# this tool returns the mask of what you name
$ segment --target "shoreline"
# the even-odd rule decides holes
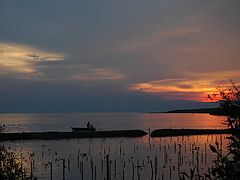
[[[113,131],[94,131],[76,132],[78,131],[70,132],[32,132],[12,133],[1,133],[0,136],[0,141],[4,141],[23,140],[55,140],[62,139],[89,138],[94,138],[121,137],[141,137],[147,134],[147,133],[141,130],[115,130]]]
[[[0,141],[5,141],[26,140],[53,140],[68,139],[95,138],[103,138],[132,137],[142,137],[148,134],[148,133],[142,130],[113,130],[111,131],[97,131],[89,132],[91,131],[85,132],[33,132],[11,133],[1,133],[0,136]],[[163,137],[184,136],[200,135],[221,134],[231,134],[238,133],[230,129],[158,129],[156,130],[155,130],[150,133],[150,137]]]
[[[184,136],[201,135],[220,134],[229,134],[238,133],[230,129],[158,129],[153,131],[152,131],[150,135],[152,137],[163,137],[180,136]]]

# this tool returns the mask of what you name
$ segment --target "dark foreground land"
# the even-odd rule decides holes
[[[165,113],[206,113],[212,115],[228,116],[228,115],[232,113],[228,111],[230,110],[228,110],[223,108],[201,108],[199,109],[187,109],[179,110],[175,110],[164,112]],[[159,113],[157,112],[151,112],[154,113]]]
[[[175,110],[164,112],[167,113],[204,113],[213,114],[217,114],[221,111],[220,110],[219,108],[200,108],[198,109],[189,109]]]
[[[113,131],[98,131],[90,132],[92,131],[84,132],[35,132],[15,133],[1,133],[0,136],[0,141],[17,140],[32,140],[36,139],[41,140],[67,139],[80,138],[96,138],[115,137],[141,137],[147,134],[147,133],[141,130],[117,130]]]
[[[0,136],[0,141],[23,140],[51,140],[64,139],[85,138],[97,138],[118,137],[141,137],[149,134],[144,131],[140,130],[116,130],[114,131],[102,131],[74,132],[39,132],[7,133],[1,133]],[[230,129],[159,129],[151,132],[150,136],[153,137],[161,137],[182,136],[198,135],[219,134],[231,134],[238,133]]]
[[[151,132],[151,137],[159,137],[176,136],[181,136],[196,135],[200,135],[217,134],[231,134],[236,133],[233,130],[229,129],[159,129]]]

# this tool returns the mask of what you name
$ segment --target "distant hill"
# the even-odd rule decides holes
[[[220,108],[201,108],[199,109],[191,109],[177,110],[173,110],[165,112],[166,113],[211,113],[215,112]]]
[[[177,110],[173,110],[165,112],[162,113],[207,113],[213,115],[227,115],[227,113],[220,108],[201,108],[197,109],[189,109]],[[158,112],[150,112],[153,113],[160,113]]]

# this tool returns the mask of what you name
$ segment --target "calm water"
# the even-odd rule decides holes
[[[160,113],[156,114],[146,113],[62,113],[52,114],[44,113],[38,114],[36,113],[22,114],[15,113],[17,114],[0,114],[0,124],[6,124],[7,127],[5,132],[23,132],[34,131],[38,132],[45,131],[71,131],[71,126],[86,127],[88,121],[92,123],[98,130],[121,129],[137,129],[148,130],[150,127],[152,130],[160,128],[223,128],[222,122],[226,119],[226,117],[220,116],[213,116],[206,114],[168,114]]]
[[[53,174],[53,179],[58,180],[63,179],[63,159],[65,159],[65,180],[79,180],[106,180],[106,155],[109,155],[110,161],[109,161],[111,180],[130,180],[179,179],[179,173],[185,170],[188,174],[190,168],[196,168],[202,174],[207,171],[208,167],[212,166],[215,155],[209,150],[209,144],[215,144],[216,140],[219,143],[223,153],[226,153],[226,146],[228,142],[225,135],[202,135],[200,136],[191,136],[159,138],[150,138],[146,136],[138,138],[108,138],[60,140],[45,141],[41,140],[4,142],[5,145],[10,147],[18,152],[19,156],[19,161],[23,163],[28,170],[30,170],[30,164],[29,153],[34,153],[34,163],[33,174],[39,179],[50,179],[50,167],[49,162],[52,162]],[[0,114],[0,124],[6,124],[8,132],[39,131],[71,131],[70,126],[85,126],[88,121],[92,123],[99,129],[141,129],[143,130],[163,128],[225,128],[222,124],[226,117],[216,116],[212,116],[205,114],[160,114],[138,113],[94,113],[88,114],[75,113],[71,114]]]

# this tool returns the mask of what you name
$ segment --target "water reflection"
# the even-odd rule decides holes
[[[209,148],[209,144],[214,144],[218,141],[224,154],[226,150],[227,139],[225,135],[202,135],[200,136],[192,136],[153,138],[146,136],[139,138],[76,139],[72,140],[46,141],[24,141],[4,142],[5,145],[17,149],[22,156],[26,161],[26,167],[30,169],[29,153],[34,153],[33,170],[34,174],[40,179],[49,179],[50,175],[50,164],[52,163],[53,173],[53,179],[63,179],[63,175],[68,179],[86,179],[84,180],[94,179],[107,180],[106,166],[108,165],[111,178],[116,180],[123,179],[131,180],[140,179],[179,179],[179,173],[194,167],[201,173],[205,172],[208,167],[212,165],[212,160],[216,158]],[[163,114],[140,113],[60,113],[56,114],[0,114],[0,124],[6,124],[7,128],[7,132],[40,131],[70,131],[71,126],[85,127],[88,121],[92,123],[98,130],[121,129],[141,129],[146,131],[161,128],[226,128],[222,124],[226,118],[222,116],[211,116],[207,114]],[[109,155],[109,163],[107,163],[106,155]],[[63,168],[63,163],[65,163],[66,168]]]
[[[160,128],[225,128],[222,124],[227,117],[221,116],[213,116],[206,114],[168,114],[160,113],[156,114],[146,113],[61,113],[51,114],[45,113],[39,114],[0,114],[0,124],[6,124],[7,128],[5,132],[13,132],[34,131],[38,132],[45,131],[71,131],[71,126],[86,127],[87,121],[91,122],[98,130],[130,129],[141,129],[147,131],[150,127],[152,130]]]
[[[107,161],[106,156],[109,155],[109,171],[111,178],[116,180],[125,179],[129,180],[134,179],[179,179],[180,172],[189,170],[189,168],[198,168],[198,171],[203,174],[212,163],[212,160],[215,159],[215,155],[209,150],[209,144],[213,144],[217,141],[221,146],[223,153],[225,153],[227,142],[226,135],[203,135],[199,136],[193,136],[154,138],[150,138],[150,144],[148,136],[141,138],[118,138],[96,139],[79,139],[71,140],[49,141],[31,141],[5,142],[7,146],[15,147],[17,149],[21,149],[27,159],[29,151],[35,153],[34,160],[34,174],[40,179],[49,179],[50,175],[50,169],[49,162],[52,162],[53,166],[53,175],[54,179],[63,179],[63,171],[65,171],[66,179],[82,179],[89,180],[96,177],[101,180],[106,179],[107,170],[106,172]],[[65,169],[63,169],[63,159],[65,159]]]
[[[138,123],[142,123],[141,127],[150,127],[151,129],[168,128],[197,128],[206,129],[211,128],[215,129],[220,128],[224,128],[224,125],[222,124],[226,118],[227,117],[221,116],[214,116],[207,114],[181,114],[175,113],[177,114],[169,113],[163,113],[159,114],[154,113],[150,114],[142,114],[141,119]]]

